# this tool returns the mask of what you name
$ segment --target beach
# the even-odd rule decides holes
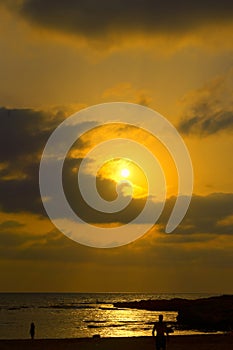
[[[48,339],[38,339],[32,340],[28,339],[14,340],[0,340],[0,350],[31,350],[29,349],[38,350],[73,350],[77,349],[84,350],[130,350],[155,349],[153,337],[117,337],[115,338],[102,338],[98,339],[92,338]],[[212,335],[206,334],[208,335],[193,335],[175,336],[177,335],[170,336],[167,345],[167,350],[210,350],[233,350],[233,336],[229,334],[216,334]]]

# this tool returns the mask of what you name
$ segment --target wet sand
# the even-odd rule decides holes
[[[103,338],[97,339],[89,338],[67,339],[51,339],[19,340],[0,340],[0,350],[31,350],[29,349],[38,350],[78,350],[76,349],[84,350],[129,350],[155,350],[154,340],[150,337],[126,337],[124,338]],[[206,335],[170,336],[167,346],[167,350],[223,350],[233,350],[233,335],[211,335]]]

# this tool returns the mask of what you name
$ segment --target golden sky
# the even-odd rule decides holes
[[[229,1],[169,1],[165,3],[149,0],[114,0],[88,1],[0,0],[0,119],[0,269],[1,291],[77,291],[102,292],[106,291],[191,292],[208,292],[233,293],[233,285],[230,277],[233,272],[233,165],[232,160],[233,138],[233,4]],[[142,144],[156,154],[166,175],[167,191],[165,208],[157,223],[145,236],[123,247],[107,249],[90,248],[74,242],[59,232],[46,215],[39,193],[39,165],[42,152],[49,137],[58,125],[73,113],[92,105],[115,101],[137,103],[156,110],[171,122],[181,134],[189,150],[194,170],[194,192],[190,207],[184,219],[172,234],[166,234],[164,229],[177,195],[177,173],[174,163],[163,145],[151,135],[135,128],[117,124],[98,127],[83,135],[73,146],[64,164],[64,186],[71,205],[86,221],[106,229],[127,223],[143,209],[148,192],[147,182],[142,170],[127,159],[116,159],[103,165],[97,175],[97,188],[104,199],[112,201],[116,196],[116,182],[126,180],[132,182],[133,198],[126,211],[111,215],[97,213],[86,205],[75,188],[80,162],[96,144],[117,137],[125,137]],[[90,159],[86,175],[93,178],[95,161]],[[121,186],[124,197],[130,193],[127,184]]]

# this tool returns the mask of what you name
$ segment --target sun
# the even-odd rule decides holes
[[[104,163],[102,167],[99,169],[97,179],[106,179],[110,181],[109,183],[115,182],[115,184],[118,184],[124,187],[125,195],[129,195],[128,194],[129,186],[133,188],[133,198],[145,198],[148,194],[148,186],[147,179],[141,168],[134,162],[127,158],[116,158],[108,161]],[[99,181],[99,185],[103,186],[103,181]],[[126,187],[126,183],[130,185]],[[105,189],[106,192],[106,186]]]
[[[124,167],[121,171],[121,173],[122,177],[126,178],[129,177],[130,173],[129,169],[125,168]]]

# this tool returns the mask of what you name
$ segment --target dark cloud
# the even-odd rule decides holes
[[[2,211],[9,212],[19,212],[23,211],[40,214],[45,214],[41,200],[39,188],[39,167],[41,155],[48,139],[52,132],[65,118],[65,113],[61,112],[56,113],[52,113],[41,111],[37,111],[30,109],[12,109],[0,108],[0,121],[1,125],[0,134],[0,185],[1,191],[0,206]],[[101,222],[104,220],[97,219],[98,211],[94,216],[92,209],[88,207],[82,199],[79,191],[78,195],[74,190],[76,187],[76,177],[77,173],[72,172],[73,167],[81,162],[81,160],[67,158],[64,169],[67,170],[64,182],[71,203],[78,212],[87,220],[94,217],[94,221]],[[102,181],[105,194],[111,192],[113,185],[110,181]],[[86,148],[88,141],[85,143],[79,139],[75,144],[75,149]],[[69,132],[70,138],[76,129],[71,124]],[[92,127],[96,126],[96,122],[88,122],[88,126]],[[80,126],[80,130],[87,124],[83,122]],[[112,220],[109,218],[107,222]],[[60,139],[61,144],[63,139]]]
[[[206,136],[208,135],[215,134],[221,131],[228,130],[226,131],[233,130],[233,111],[220,111],[216,113],[209,115],[203,115],[203,111],[200,110],[200,108],[196,108],[193,112],[194,116],[186,120],[182,120],[179,125],[179,130],[184,134],[194,134]]]
[[[17,213],[18,212],[26,212],[35,213],[41,215],[45,215],[42,203],[40,198],[38,173],[39,169],[39,165],[37,165],[37,170],[35,173],[35,178],[26,179],[20,180],[10,180],[6,181],[4,180],[0,180],[1,194],[0,204],[1,206],[1,210],[5,212]]]
[[[222,131],[233,131],[233,107],[232,109],[233,101],[232,95],[233,75],[233,70],[231,69],[227,74],[209,82],[202,88],[192,92],[184,99],[185,109],[184,116],[177,128],[184,134],[194,134],[204,136],[215,134]]]
[[[12,233],[1,231],[0,232],[0,240],[1,242],[0,246],[3,246],[5,251],[5,257],[7,257],[6,250],[9,254],[9,250],[13,249],[16,247],[18,248],[27,242],[28,242],[30,236],[30,240],[33,240],[32,235],[26,234],[19,234],[11,232]],[[16,254],[16,252],[13,253]]]
[[[0,172],[0,186],[1,190],[0,205],[2,211],[14,213],[22,211],[42,215],[46,215],[40,197],[38,176],[39,172],[39,163],[41,153],[49,136],[53,130],[63,118],[63,114],[53,116],[48,113],[29,110],[12,110],[0,109],[1,122],[0,137],[1,143],[0,164],[7,164]],[[182,234],[203,233],[229,234],[233,233],[232,220],[227,221],[230,216],[233,216],[233,194],[217,193],[206,196],[193,196],[190,207],[184,219],[175,232]],[[77,185],[77,173],[82,158],[72,159],[67,157],[64,164],[63,171],[63,183],[65,192],[68,200],[73,209],[84,221],[99,224],[113,223],[118,222],[122,224],[129,222],[139,215],[145,204],[145,199],[133,199],[126,209],[117,213],[109,214],[105,214],[97,211],[87,205],[83,199]],[[113,181],[101,178],[97,178],[97,185],[102,196],[107,200],[112,200],[116,198],[116,185]],[[167,199],[164,211],[158,222],[161,226],[163,232],[175,202],[175,197]],[[80,139],[72,146],[85,149],[86,145]],[[18,225],[14,222],[7,222],[1,229],[5,229],[10,225]],[[152,222],[150,212],[144,222]],[[87,175],[87,186],[88,188],[91,175]]]
[[[64,190],[66,194],[67,199],[74,212],[86,222],[97,223],[126,223],[134,219],[140,213],[143,208],[145,204],[145,199],[133,199],[130,203],[126,209],[116,213],[109,214],[103,213],[92,208],[85,202],[81,194],[78,185],[77,187],[78,163],[81,162],[81,158],[77,161],[67,158],[64,164],[63,171],[63,184]],[[117,198],[116,183],[108,179],[104,179],[97,177],[96,181],[97,187],[101,196],[106,200],[111,201]],[[85,178],[86,187],[89,192],[89,196],[93,195],[92,194],[92,175],[86,175]],[[76,166],[76,170],[74,173],[72,166]],[[60,215],[62,218],[62,211]]]
[[[57,230],[53,230],[43,234],[39,234],[23,232],[5,232],[4,230],[0,230],[0,251],[1,259],[8,259],[42,261],[40,260],[53,261],[67,261],[78,262],[87,261],[92,254],[93,256],[93,249],[79,245],[66,237]]]
[[[25,226],[25,225],[17,221],[13,220],[8,220],[6,221],[5,221],[1,223],[0,224],[0,231],[4,230],[8,230],[14,228],[12,229],[17,229],[17,228]]]
[[[222,234],[233,234],[233,221],[229,218],[233,216],[233,193],[214,193],[206,196],[201,196],[193,195],[190,206],[186,215],[182,222],[179,226],[174,232],[184,234],[199,234],[203,233]],[[167,220],[166,215],[164,216],[165,220]]]
[[[37,111],[30,109],[12,109],[0,108],[0,121],[1,125],[0,132],[0,182],[1,194],[0,205],[2,210],[8,212],[14,212],[27,211],[41,214],[44,213],[42,204],[40,198],[38,177],[40,157],[47,140],[54,129],[64,118],[64,114],[59,112],[55,114],[42,111]]]
[[[94,0],[70,0],[66,2],[62,0],[24,0],[19,2],[11,1],[6,2],[12,8],[16,10],[19,14],[32,23],[48,29],[61,31],[67,33],[102,39],[110,34],[115,32],[128,33],[139,33],[152,34],[157,32],[172,33],[187,31],[210,22],[214,24],[232,20],[233,12],[233,4],[231,0],[215,1],[189,1],[181,0],[177,1],[139,0],[102,0],[98,1]]]
[[[42,150],[51,132],[65,117],[63,113],[59,112],[55,114],[47,112],[30,109],[14,109],[0,108],[0,121],[1,125],[0,132],[0,162],[7,162],[9,161],[14,162],[18,160],[22,157],[25,158],[25,155],[34,157],[39,152]]]
[[[106,249],[95,249],[81,245],[69,239],[56,230],[42,234],[38,234],[22,232],[17,233],[11,232],[0,231],[0,253],[1,259],[6,259],[26,261],[42,261],[57,262],[86,263],[96,265],[123,268],[127,266],[142,267],[148,267],[150,269],[157,266],[158,262],[160,267],[165,267],[174,266],[181,267],[185,264],[206,264],[212,267],[225,268],[232,267],[232,245],[226,246],[227,236],[223,236],[224,250],[220,239],[218,242],[219,236],[211,234],[195,234],[191,235],[175,234],[162,234],[154,232],[130,244],[120,248]]]

